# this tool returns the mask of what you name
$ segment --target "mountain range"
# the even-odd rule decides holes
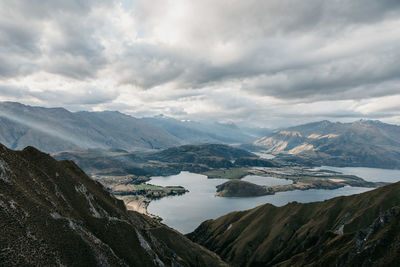
[[[115,111],[93,112],[71,112],[62,108],[52,108],[34,107],[12,102],[0,102],[0,142],[12,149],[22,149],[27,146],[32,146],[49,153],[71,150],[94,149],[120,149],[131,151],[159,150],[179,146],[183,144],[220,143],[231,144],[237,144],[241,143],[243,148],[251,150],[260,150],[277,155],[279,160],[286,162],[303,165],[359,166],[400,169],[400,126],[383,123],[379,121],[370,121],[362,120],[351,123],[346,123],[323,121],[301,125],[271,132],[264,128],[246,128],[231,124],[211,122],[204,122],[182,121],[162,116],[140,119]],[[261,133],[268,133],[263,137],[259,139]]]
[[[63,108],[53,108],[35,107],[13,102],[0,102],[0,142],[12,149],[22,149],[27,146],[34,146],[41,150],[52,153],[66,150],[96,148],[106,149],[115,148],[127,150],[148,150],[161,149],[186,144],[219,143],[235,143],[252,142],[268,131],[267,129],[257,128],[240,128],[234,124],[226,124],[214,122],[206,123],[181,121],[161,116],[150,118],[139,119],[116,111],[90,112],[71,112]]]
[[[306,124],[276,131],[254,142],[254,145],[264,149],[266,152],[278,155],[283,159],[290,161],[315,164],[320,165],[345,166],[358,166],[384,168],[400,168],[400,126],[383,123],[379,121],[361,120],[351,123],[345,123],[324,121]]]
[[[73,113],[61,108],[50,108],[34,107],[12,102],[0,102],[0,142],[12,149],[22,149],[27,146],[34,146],[43,151],[50,152],[81,148],[123,148],[128,150],[137,148],[152,149],[171,147],[180,144],[180,140],[169,134],[160,128],[136,118],[117,112],[79,112]]]

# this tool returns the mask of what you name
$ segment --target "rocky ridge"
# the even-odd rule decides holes
[[[13,151],[0,144],[0,262],[5,266],[27,265],[44,266],[48,265],[67,266],[225,266],[224,262],[213,253],[190,241],[184,236],[144,215],[128,211],[122,201],[118,200],[105,190],[101,184],[91,179],[72,161],[58,161],[32,147],[28,147],[22,151]]]

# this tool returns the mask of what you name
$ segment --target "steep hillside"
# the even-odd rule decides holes
[[[168,266],[221,266],[225,265],[216,255],[193,243],[177,232],[140,214],[127,211],[123,203],[112,196],[97,182],[93,181],[71,161],[56,161],[48,155],[30,147],[20,151],[13,151],[0,144],[0,265],[5,266]]]
[[[191,239],[214,251],[234,266],[380,266],[396,266],[400,259],[400,182],[361,194],[345,197],[340,197],[321,202],[302,204],[292,202],[282,207],[278,207],[268,204],[246,211],[231,213],[217,219],[204,222],[192,233],[187,236]]]
[[[180,144],[179,140],[158,127],[136,118],[117,112],[83,112],[73,113],[61,108],[49,108],[33,107],[11,102],[0,102],[0,142],[13,149],[21,149],[30,145],[47,152],[56,152],[70,149],[85,148],[121,148],[129,150],[137,148],[143,148],[150,149],[171,147]]]
[[[400,126],[393,125],[382,123],[378,121],[365,121],[361,120],[353,123],[332,123],[328,121],[324,121],[302,125],[275,132],[256,141],[254,145],[264,148],[267,152],[275,154],[280,154],[283,159],[296,162],[304,162],[308,161],[317,164],[340,166],[360,166],[386,168],[400,168]]]

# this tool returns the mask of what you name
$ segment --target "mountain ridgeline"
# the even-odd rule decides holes
[[[215,254],[194,243],[179,233],[144,215],[127,210],[122,201],[118,200],[105,190],[101,184],[91,179],[71,161],[58,161],[32,147],[28,147],[22,151],[13,151],[0,144],[0,266],[170,266],[227,266],[224,262]]]
[[[173,119],[162,117],[140,119],[115,111],[93,112],[70,112],[63,108],[52,108],[34,107],[14,102],[0,102],[0,142],[12,149],[22,149],[27,146],[33,146],[45,152],[56,152],[75,149],[99,148],[104,149],[116,148],[130,150],[164,149],[170,147],[186,144],[219,143],[236,143],[251,142],[262,136],[263,129],[240,128],[233,124],[187,122],[183,122]]]
[[[187,235],[190,239],[217,253],[225,260],[233,266],[398,266],[400,254],[400,182],[376,189],[362,194],[336,198],[324,201],[304,204],[293,202],[281,207],[276,207],[270,204],[266,204],[247,211],[233,212],[214,220],[205,221],[193,232]]]
[[[33,107],[11,102],[0,102],[0,142],[12,149],[22,149],[27,146],[33,146],[45,152],[54,152],[73,149],[96,148],[121,148],[129,150],[138,148],[151,149],[157,149],[175,146],[180,144],[180,140],[166,132],[162,129],[144,121],[118,112],[79,112],[73,113],[61,108],[51,108]]]
[[[387,124],[377,121],[368,121],[362,120],[351,123],[334,123],[327,121],[318,122],[292,127],[272,133],[254,142],[254,145],[264,149],[268,152],[279,156],[279,158],[288,161],[297,162],[301,164],[341,166],[357,166],[400,169],[400,126]]]

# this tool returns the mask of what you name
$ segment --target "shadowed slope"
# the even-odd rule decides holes
[[[158,266],[178,264],[185,266],[223,266],[224,264],[216,255],[193,243],[177,232],[140,214],[127,211],[123,203],[112,196],[97,182],[93,181],[71,161],[56,161],[48,155],[30,147],[20,151],[12,151],[1,145],[0,146],[0,262],[5,265],[30,265],[43,266],[47,265],[86,266]],[[178,241],[175,243],[168,242],[167,237]],[[194,258],[187,256],[188,251]],[[180,251],[183,246],[187,251]]]

